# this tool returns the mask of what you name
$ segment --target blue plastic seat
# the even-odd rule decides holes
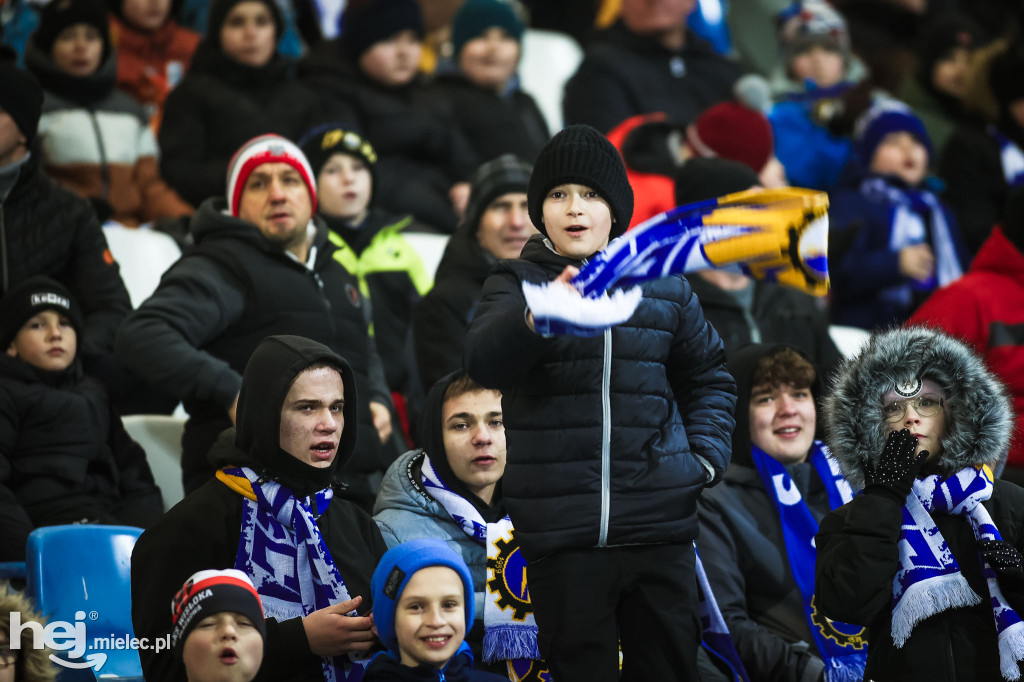
[[[69,624],[68,636],[60,638],[66,649],[55,654],[68,663],[61,668],[61,682],[94,678],[143,679],[139,652],[131,646],[134,636],[131,619],[130,564],[132,550],[142,530],[131,526],[66,525],[41,528],[30,533],[27,546],[26,594],[50,623],[63,621]],[[80,651],[79,634],[84,630],[84,651]],[[95,638],[109,638],[106,642]]]

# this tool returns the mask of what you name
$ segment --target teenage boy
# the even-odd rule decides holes
[[[184,664],[188,682],[251,682],[261,666],[266,631],[262,602],[252,582],[244,572],[236,569],[198,571],[190,577],[175,596],[171,608],[174,626],[171,636],[172,649]]]
[[[500,484],[506,462],[506,447],[500,393],[480,386],[462,372],[455,372],[437,382],[428,393],[420,421],[418,432],[421,448],[402,455],[388,469],[374,508],[374,518],[388,547],[393,547],[410,540],[431,537],[443,540],[468,563],[473,580],[475,605],[480,621],[478,630],[467,637],[476,654],[481,643],[487,574],[487,527],[505,517]]]
[[[592,338],[544,337],[535,332],[521,283],[569,282],[579,268],[627,230],[634,198],[621,158],[612,144],[590,126],[570,126],[554,137],[537,158],[528,191],[528,212],[541,234],[530,238],[519,259],[499,262],[484,286],[483,298],[466,338],[466,369],[482,385],[500,390],[509,452],[503,495],[528,565],[530,594],[539,628],[538,644],[555,677],[567,680],[619,680],[618,642],[623,651],[622,680],[696,680],[696,652],[701,638],[692,542],[697,533],[696,501],[704,487],[719,481],[729,460],[736,385],[724,365],[723,346],[683,276],[666,277],[642,284],[643,298],[633,318]]]
[[[376,655],[363,677],[366,682],[379,681],[440,679],[449,682],[497,682],[507,678],[472,669],[473,657],[463,639],[468,624],[474,620],[474,602],[470,595],[473,582],[465,562],[441,540],[424,538],[397,545],[384,554],[373,575],[371,586],[375,606],[374,619],[380,639],[388,651]]]

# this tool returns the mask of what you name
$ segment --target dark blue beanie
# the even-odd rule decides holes
[[[876,149],[886,135],[896,132],[907,132],[914,136],[927,150],[930,160],[933,155],[933,147],[929,136],[921,120],[910,107],[896,100],[883,100],[875,103],[858,120],[854,135],[854,152],[859,163],[865,168],[869,168]]]
[[[454,54],[458,55],[465,44],[471,40],[480,36],[490,28],[495,27],[504,29],[512,38],[521,43],[525,27],[523,20],[518,16],[510,4],[501,0],[466,0],[454,17],[452,24],[452,43]]]
[[[472,577],[464,560],[443,541],[435,538],[424,538],[402,543],[388,550],[377,565],[371,580],[374,620],[381,641],[392,654],[400,656],[395,626],[395,613],[398,600],[414,573],[421,569],[436,566],[444,566],[453,569],[460,577],[463,584],[467,631],[472,627],[475,615],[475,597]]]

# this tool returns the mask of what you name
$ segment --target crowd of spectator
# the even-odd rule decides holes
[[[401,666],[449,666],[453,681],[483,670],[513,679],[609,679],[620,647],[623,679],[784,680],[908,679],[1012,679],[1006,651],[1024,642],[999,616],[991,636],[976,634],[990,611],[963,595],[999,583],[998,606],[1013,611],[1024,572],[1016,486],[1024,478],[1024,12],[1011,0],[445,0],[0,0],[0,560],[22,560],[33,528],[69,522],[144,526],[133,560],[133,615],[137,636],[191,635],[166,605],[190,577],[230,583],[264,600],[225,630],[260,627],[261,679],[357,679],[381,642],[380,679],[403,679]],[[609,242],[668,209],[756,188],[792,187],[828,193],[830,294],[822,298],[725,268],[647,283],[635,317],[592,340],[538,335],[522,284],[566,281]],[[181,445],[185,500],[162,515],[160,492],[141,447],[126,434],[120,415],[170,413],[179,402],[188,414]],[[134,309],[103,229],[118,226],[169,233],[183,250],[152,295]],[[518,70],[532,38],[554,33],[580,46],[580,63],[561,87],[561,123],[554,127]],[[937,570],[963,581],[947,595],[902,547],[916,539],[895,520],[939,514],[923,484],[981,489],[933,530],[951,543]],[[402,611],[429,571],[461,589],[423,653],[401,635]],[[142,655],[149,681],[199,679],[179,653]],[[513,536],[521,559],[519,593],[491,587],[513,563],[499,552]],[[837,327],[865,330],[872,338],[851,362],[835,344]],[[447,240],[436,273],[426,268],[409,234]],[[956,666],[926,660],[935,640],[972,644]],[[458,561],[428,542],[419,556],[385,551],[432,538],[446,541]],[[918,589],[942,607],[906,617]],[[724,650],[709,644],[717,614],[729,636]],[[376,599],[388,604],[390,636],[372,616]],[[0,681],[11,640],[0,617]],[[531,595],[527,617],[501,615]]]

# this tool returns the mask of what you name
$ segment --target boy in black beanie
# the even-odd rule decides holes
[[[725,367],[723,346],[683,276],[667,277],[642,284],[643,298],[632,319],[595,337],[543,337],[535,332],[521,283],[569,282],[581,266],[627,230],[634,200],[621,158],[611,143],[590,126],[570,126],[554,137],[537,157],[528,192],[529,215],[542,234],[530,238],[519,259],[499,262],[488,279],[466,339],[466,370],[479,384],[500,390],[509,454],[502,490],[522,556],[526,559],[530,596],[539,628],[538,645],[557,680],[619,680],[618,642],[622,644],[622,680],[697,680],[696,658],[701,636],[692,542],[697,532],[696,501],[704,487],[718,482],[729,460],[736,393],[735,382]]]
[[[39,276],[26,279],[0,299],[0,440],[0,501],[0,556],[0,560],[24,560],[26,538],[34,527],[79,522],[122,524],[144,527],[162,515],[162,500],[141,447],[128,436],[105,391],[97,381],[84,375],[77,351],[83,318],[70,292],[54,280]]]

